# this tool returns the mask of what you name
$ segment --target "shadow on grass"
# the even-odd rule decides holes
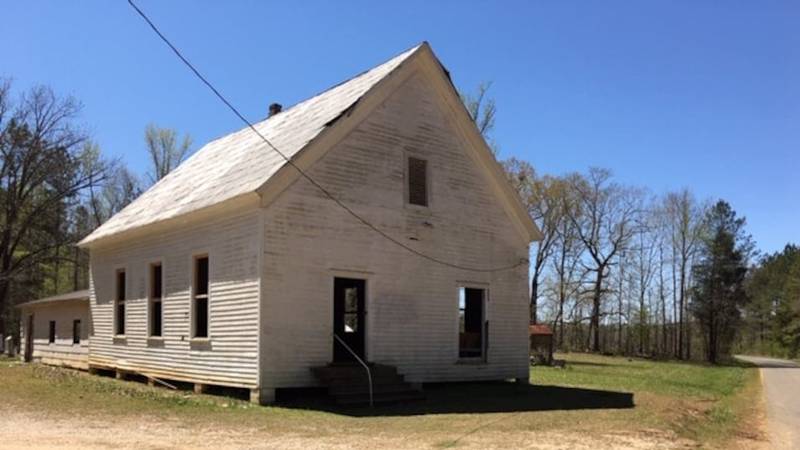
[[[486,382],[484,383],[461,383],[427,384],[424,389],[426,399],[413,402],[391,405],[377,405],[373,408],[365,407],[342,407],[336,405],[320,391],[287,393],[278,397],[280,406],[290,408],[318,410],[357,417],[378,416],[408,416],[438,414],[506,413],[567,410],[608,409],[634,408],[633,393],[553,386],[521,385],[505,382]]]

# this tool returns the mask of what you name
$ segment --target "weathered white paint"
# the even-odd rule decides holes
[[[21,357],[24,358],[26,340],[29,333],[28,326],[28,316],[33,315],[34,319],[32,360],[51,365],[69,367],[84,370],[88,368],[89,334],[92,325],[90,317],[88,300],[79,300],[63,301],[30,305],[21,308]],[[73,320],[81,320],[81,337],[79,345],[73,343]],[[49,321],[55,321],[56,328],[55,343],[49,343]]]
[[[243,387],[256,387],[258,382],[258,326],[259,280],[258,269],[259,247],[259,212],[254,204],[237,213],[202,224],[196,224],[112,247],[93,249],[91,253],[91,301],[95,332],[91,342],[90,363],[95,366],[123,369],[171,379]],[[209,254],[210,296],[209,340],[195,340],[190,337],[190,298],[194,255]],[[148,338],[148,306],[149,265],[161,261],[164,284],[162,303],[163,314],[162,339]],[[125,268],[127,280],[126,309],[126,335],[120,338],[113,335],[114,272],[120,268]]]
[[[332,361],[332,291],[334,275],[367,279],[367,359],[394,365],[412,382],[482,379],[525,378],[528,372],[527,329],[527,263],[511,271],[490,274],[453,269],[417,257],[381,238],[348,215],[301,178],[265,209],[261,368],[261,387],[303,386],[315,383],[308,368]],[[455,129],[454,119],[422,71],[413,76],[363,122],[310,169],[310,175],[361,215],[388,233],[431,256],[469,267],[503,267],[528,257],[528,244],[513,227],[486,179],[464,147],[468,144]],[[465,363],[458,359],[458,287],[462,285],[484,285],[489,291],[490,345],[486,363]],[[428,160],[431,187],[429,208],[407,206],[404,193],[406,157],[411,155]]]

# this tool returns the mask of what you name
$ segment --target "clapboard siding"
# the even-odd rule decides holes
[[[367,356],[371,361],[393,364],[412,381],[430,382],[435,381],[527,377],[528,264],[500,273],[482,273],[449,268],[415,256],[375,234],[338,207],[304,179],[299,179],[264,210],[263,300],[262,309],[261,384],[265,387],[303,386],[315,383],[308,368],[328,363],[332,357],[332,292],[334,275],[367,279]],[[390,235],[435,258],[470,267],[491,267],[513,265],[528,256],[528,243],[518,234],[472,157],[465,151],[466,141],[455,131],[453,119],[423,73],[417,73],[310,169],[311,176],[358,213]],[[458,361],[458,286],[481,285],[489,290],[490,345],[487,364],[465,364]],[[405,203],[405,168],[408,155],[428,160],[430,208],[411,207]]]
[[[90,318],[88,302],[84,300],[37,305],[23,308],[21,322],[22,326],[21,335],[23,354],[27,335],[28,317],[32,313],[34,317],[33,344],[33,360],[46,364],[81,369],[87,369],[88,365]],[[73,320],[81,320],[81,337],[79,345],[73,343]],[[56,334],[54,343],[49,343],[49,321],[56,321]]]
[[[91,364],[133,370],[160,377],[196,382],[244,387],[256,387],[258,382],[258,336],[259,284],[258,261],[260,244],[259,229],[259,210],[251,206],[242,211],[196,225],[183,227],[170,233],[106,248],[93,248],[91,255],[91,300],[94,325],[90,357]],[[209,254],[210,297],[209,338],[207,343],[190,340],[190,306],[193,256],[201,253]],[[148,280],[150,263],[162,262],[163,292],[163,339],[148,339]],[[126,335],[123,339],[113,337],[114,272],[120,268],[125,268],[127,280]]]

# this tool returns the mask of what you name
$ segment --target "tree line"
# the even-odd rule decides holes
[[[150,168],[143,176],[139,176],[126,167],[122,161],[105,155],[80,121],[81,103],[72,97],[57,96],[48,86],[36,86],[24,92],[15,92],[10,79],[0,79],[0,227],[0,335],[18,335],[18,320],[14,305],[34,299],[88,287],[88,254],[75,244],[134,199],[149,186],[167,174],[187,156],[191,143],[189,135],[180,140],[175,130],[148,125],[145,130],[142,148],[148,155]]]
[[[759,257],[745,222],[726,201],[698,199],[689,188],[656,194],[643,187],[625,185],[615,180],[611,171],[600,167],[559,176],[538,173],[529,162],[513,158],[500,161],[510,183],[515,187],[530,215],[542,231],[542,240],[531,248],[530,321],[551,324],[556,349],[682,359],[704,359],[715,364],[735,351],[795,357],[800,353],[800,248],[789,244],[783,252]],[[482,83],[475,94],[461,95],[467,110],[497,156],[498,149],[491,135],[497,110],[495,102],[486,94],[490,84]]]
[[[595,168],[559,176],[538,173],[529,162],[514,158],[501,161],[506,174],[544,237],[532,247],[530,287],[531,321],[551,324],[558,349],[686,359],[704,358],[715,363],[735,350],[796,357],[800,351],[800,249],[789,244],[783,252],[758,258],[744,220],[724,201],[698,200],[688,188],[661,194],[615,181],[611,170]],[[142,149],[148,156],[149,170],[138,176],[120,160],[107,157],[80,122],[81,105],[75,98],[58,96],[45,85],[14,94],[10,80],[0,81],[0,335],[17,334],[18,320],[13,306],[24,301],[88,287],[88,255],[75,244],[182,162],[191,148],[191,137],[179,138],[177,131],[152,125],[145,127]],[[498,107],[488,93],[491,83],[483,83],[474,94],[461,95],[468,112],[496,155],[500,151],[492,135]]]

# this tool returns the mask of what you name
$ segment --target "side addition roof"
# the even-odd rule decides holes
[[[80,290],[67,293],[30,301],[16,305],[17,308],[21,308],[37,306],[46,304],[59,303],[89,301],[90,294],[89,290]]]

